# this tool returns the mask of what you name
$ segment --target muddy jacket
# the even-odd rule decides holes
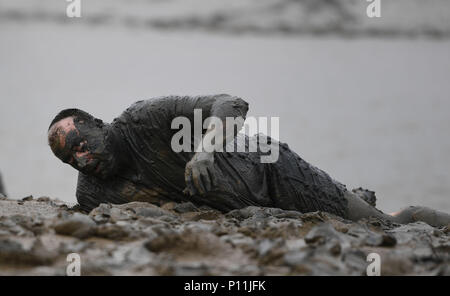
[[[193,110],[200,108],[203,112],[203,118],[209,117],[212,104],[217,96],[191,97],[182,97],[174,96],[140,101],[134,104],[111,123],[126,144],[128,152],[127,168],[119,171],[114,177],[104,180],[80,173],[77,188],[77,199],[82,208],[89,210],[103,203],[124,203],[134,201],[151,201],[156,198],[174,201],[190,201],[196,204],[205,204],[222,211],[227,211],[252,205],[278,208],[308,212],[320,210],[347,217],[347,204],[344,195],[346,190],[345,186],[335,181],[326,173],[304,161],[284,143],[279,143],[279,159],[272,163],[261,163],[262,149],[258,148],[257,152],[214,152],[214,165],[220,182],[216,182],[210,192],[203,196],[189,196],[183,192],[186,187],[184,176],[186,163],[194,156],[193,152],[174,152],[171,147],[172,136],[179,130],[171,128],[171,121],[178,116],[185,116],[193,122]],[[248,137],[239,134],[239,137],[246,137],[246,148],[252,140],[257,143],[257,147],[268,144],[260,141],[260,136]],[[234,108],[228,116],[246,115],[247,108]],[[243,101],[236,97],[238,106]],[[268,138],[268,143],[275,140]]]

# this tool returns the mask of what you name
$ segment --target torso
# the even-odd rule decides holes
[[[89,210],[102,202],[121,203],[136,201],[152,201],[159,199],[178,201],[190,201],[201,204],[205,204],[224,211],[251,205],[277,207],[302,211],[323,210],[345,216],[346,204],[343,194],[346,190],[343,185],[333,180],[324,172],[311,166],[282,144],[279,160],[275,163],[263,164],[260,160],[261,152],[216,152],[214,161],[219,182],[215,184],[212,191],[205,196],[188,196],[183,193],[185,186],[184,173],[186,164],[194,154],[186,152],[174,153],[170,144],[172,135],[176,132],[170,128],[170,119],[166,117],[166,112],[154,108],[152,100],[135,103],[113,122],[114,126],[119,129],[126,141],[130,151],[129,168],[121,171],[115,176],[106,180],[80,174],[77,191],[77,197],[81,206]],[[255,137],[250,141],[258,141]]]

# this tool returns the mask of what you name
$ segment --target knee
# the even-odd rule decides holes
[[[415,215],[420,209],[420,207],[414,206],[410,206],[392,215],[395,217],[394,221],[403,224],[412,223],[418,221],[416,220],[415,219],[416,215]]]

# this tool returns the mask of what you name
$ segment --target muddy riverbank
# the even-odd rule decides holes
[[[365,220],[355,223],[321,212],[304,214],[296,212],[270,208],[249,207],[223,214],[207,207],[197,207],[190,203],[161,203],[155,199],[154,204],[135,202],[122,205],[103,204],[89,213],[82,213],[62,202],[45,197],[35,199],[29,197],[22,200],[0,199],[0,275],[66,275],[68,253],[77,253],[81,257],[81,275],[366,275],[367,255],[375,252],[381,256],[381,275],[450,275],[450,242],[449,227],[435,228],[420,222],[404,225],[394,224],[374,219]]]

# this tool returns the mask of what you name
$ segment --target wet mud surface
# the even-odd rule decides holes
[[[102,204],[88,213],[82,213],[62,202],[45,197],[35,199],[28,197],[22,200],[0,199],[0,275],[65,275],[67,266],[66,258],[69,253],[80,253],[82,275],[366,275],[367,254],[375,252],[381,256],[381,275],[450,275],[450,242],[449,227],[435,228],[421,222],[402,225],[389,223],[376,219],[361,220],[357,224],[323,212],[302,213],[271,208],[249,207],[224,214],[207,207],[199,208],[190,203],[157,202],[152,203],[134,202],[120,205]]]

